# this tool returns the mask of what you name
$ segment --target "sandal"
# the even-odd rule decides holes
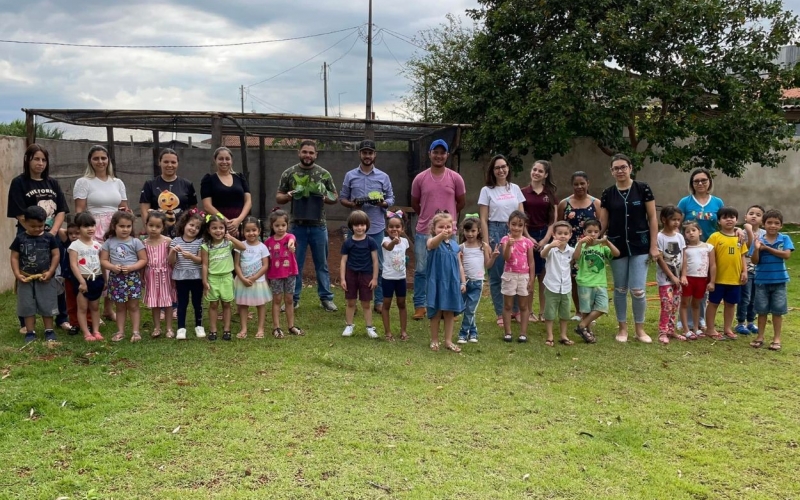
[[[171,339],[175,337],[175,334],[173,330],[169,329],[168,329],[166,333],[166,338]]]
[[[511,334],[505,334],[503,337],[503,341],[508,342],[512,342],[513,338]]]
[[[299,336],[303,336],[305,335],[305,331],[301,329],[296,326],[292,326],[288,328],[288,332],[294,335]]]
[[[523,335],[520,335],[517,340],[520,343],[525,343],[528,341],[527,336]]]
[[[279,328],[275,328],[272,333],[273,337],[277,339],[281,339],[285,338],[284,334],[281,328],[277,327]]]
[[[131,343],[135,343],[140,341],[143,339],[142,338],[139,332],[133,332],[130,341]]]
[[[687,339],[687,337],[681,334],[675,333],[673,333],[669,336],[679,341],[686,341]]]
[[[735,340],[738,338],[737,334],[736,334],[732,332],[725,332],[724,335],[726,339]]]
[[[430,349],[435,352],[438,352],[439,350],[439,343],[437,342],[431,342],[430,345]]]
[[[532,323],[539,322],[539,319],[537,315],[533,313],[530,313],[528,319],[529,322]]]
[[[497,316],[496,324],[501,327],[505,326],[504,325],[504,321],[502,316]]]
[[[105,340],[104,338],[99,331],[93,333],[94,339],[98,341],[102,341]]]
[[[155,328],[151,333],[151,338],[157,338],[161,336],[161,332],[160,328]]]
[[[461,352],[461,348],[455,344],[451,343],[444,344],[446,349],[456,353],[460,353]]]
[[[256,339],[263,339],[264,337],[264,332],[262,331],[258,331],[255,336]]]
[[[247,337],[247,332],[238,332],[236,336],[237,339],[246,339]]]
[[[406,341],[410,338],[406,332],[402,332],[400,336],[400,340],[405,342]]]
[[[547,340],[546,339],[545,344],[550,347],[554,347],[554,341],[552,340]]]
[[[687,332],[684,337],[685,337],[685,339],[690,341],[695,340],[699,339],[698,338],[693,332]]]
[[[668,344],[669,342],[669,336],[665,333],[660,333],[658,337],[659,342],[663,344]]]
[[[710,334],[706,334],[706,337],[716,341],[725,341],[727,337],[717,332],[715,332]]]
[[[222,339],[225,341],[229,341],[232,339],[230,331],[224,331],[223,334]]]
[[[772,351],[780,351],[781,349],[781,344],[778,342],[771,342],[768,349]]]
[[[569,346],[574,345],[574,342],[571,340],[567,338],[563,338],[559,340],[559,344],[566,345],[564,346]]]
[[[114,334],[111,339],[112,342],[117,342],[121,341],[125,338],[125,334],[122,332],[118,332]]]
[[[389,342],[394,342],[395,340],[394,336],[390,333],[386,333],[385,336],[385,340]]]
[[[764,341],[756,340],[749,343],[750,347],[758,349],[759,348],[763,347],[764,343]]]
[[[587,343],[591,344],[596,343],[596,339],[592,332],[586,327],[582,327],[579,325],[575,328],[575,332]]]
[[[91,334],[85,334],[84,336],[84,340],[87,342],[94,342],[96,341],[95,337]]]

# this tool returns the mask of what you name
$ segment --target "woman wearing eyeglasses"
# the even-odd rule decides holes
[[[643,343],[652,343],[651,339],[644,330],[646,303],[645,289],[647,273],[648,257],[655,261],[660,253],[657,246],[658,222],[653,192],[648,184],[632,179],[632,162],[626,155],[618,154],[612,157],[611,172],[616,181],[614,185],[603,190],[599,215],[602,228],[610,242],[619,249],[620,255],[611,261],[614,289],[613,301],[618,323],[617,341],[626,342],[628,338],[627,311],[627,295],[630,290],[635,327],[635,337]]]
[[[516,210],[524,211],[523,204],[525,199],[518,185],[509,182],[510,168],[505,157],[501,155],[495,155],[489,162],[485,176],[485,186],[481,189],[478,201],[480,223],[482,237],[487,238],[492,250],[497,249],[501,239],[508,234],[508,220],[511,213]],[[503,296],[501,292],[501,277],[503,273],[505,263],[501,253],[489,269],[489,281],[491,297],[498,325],[503,327]],[[513,313],[518,316],[518,310]]]

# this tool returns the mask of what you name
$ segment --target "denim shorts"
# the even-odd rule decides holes
[[[601,286],[597,287],[590,287],[578,285],[579,311],[584,314],[588,314],[595,310],[603,313],[608,313],[609,301],[607,288]]]
[[[788,310],[786,283],[777,283],[773,284],[755,284],[754,311],[759,315],[763,315],[770,314],[779,316],[786,315]]]
[[[708,301],[714,304],[718,305],[723,301],[727,304],[737,305],[739,301],[741,293],[741,285],[734,285],[716,284],[714,291],[709,293]]]

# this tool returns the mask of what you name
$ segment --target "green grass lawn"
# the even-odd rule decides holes
[[[15,295],[0,295],[3,323],[0,344],[0,498],[563,498],[709,498],[799,498],[796,472],[800,467],[800,393],[796,387],[800,351],[795,333],[800,326],[799,314],[792,310],[785,320],[782,352],[748,348],[748,338],[718,343],[707,340],[662,345],[614,342],[614,324],[607,317],[598,322],[598,344],[545,347],[543,325],[534,325],[528,345],[502,343],[487,297],[479,310],[480,343],[467,345],[462,354],[429,351],[426,322],[411,322],[409,343],[367,340],[360,316],[356,320],[358,336],[342,339],[343,297],[337,289],[338,313],[325,314],[314,299],[314,289],[306,289],[297,322],[310,331],[307,337],[253,339],[225,342],[157,340],[93,344],[60,333],[61,343],[50,347],[39,341],[23,349],[14,314]],[[648,332],[656,333],[658,301],[649,301]],[[790,307],[800,296],[797,273],[791,270]],[[788,266],[799,265],[796,254]]]

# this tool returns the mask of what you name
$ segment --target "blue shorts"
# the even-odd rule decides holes
[[[718,305],[723,301],[727,304],[738,304],[740,299],[741,291],[741,285],[734,285],[716,284],[714,291],[709,293],[708,302]]]
[[[788,314],[788,308],[786,283],[776,283],[772,284],[755,284],[754,309],[756,314],[761,315],[771,314],[775,316],[780,316]]]
[[[390,299],[395,295],[399,298],[405,298],[407,295],[407,283],[406,279],[400,279],[394,280],[382,279],[382,290],[384,299]]]
[[[92,302],[99,300],[101,298],[105,284],[105,280],[102,274],[101,274],[94,277],[94,279],[90,278],[85,278],[87,286],[87,292],[83,294],[87,300],[87,301]],[[74,287],[76,294],[79,293],[78,290],[80,285],[76,277],[69,277]]]

